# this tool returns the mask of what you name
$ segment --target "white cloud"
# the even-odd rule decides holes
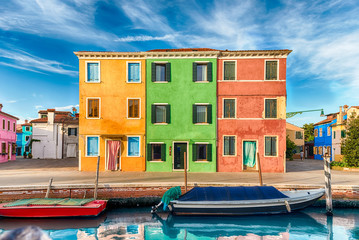
[[[67,68],[71,68],[73,67],[59,62],[38,57],[30,54],[24,51],[18,49],[12,50],[4,49],[0,49],[0,57],[5,58],[13,62],[11,63],[0,62],[0,64],[11,67],[40,73],[48,72],[73,76],[77,76],[78,72],[73,70],[65,69]]]
[[[145,36],[146,35],[136,36],[129,36],[115,39],[114,41],[121,42],[129,42],[146,41],[155,41],[153,40],[160,41],[173,41],[175,37],[174,35],[167,34],[161,37]]]
[[[40,109],[44,107],[41,105],[36,105],[35,108],[35,109],[39,110],[37,109]]]
[[[56,110],[59,111],[72,110],[73,107],[77,108],[80,106],[78,105],[70,105],[66,106],[60,107],[55,107]]]

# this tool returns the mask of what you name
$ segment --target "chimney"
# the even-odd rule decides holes
[[[339,113],[337,118],[337,122],[338,126],[340,124],[342,124],[343,116],[342,106],[340,106],[339,109]]]
[[[47,109],[48,115],[48,124],[54,124],[55,113],[55,109]]]
[[[28,122],[28,120],[25,120],[25,124],[29,123]]]
[[[348,109],[348,105],[344,105],[343,107],[344,109],[344,113],[346,113]]]
[[[2,111],[3,106],[0,102],[0,111]]]

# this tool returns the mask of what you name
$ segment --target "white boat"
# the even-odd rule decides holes
[[[256,187],[196,187],[181,196],[176,200],[170,201],[169,208],[174,215],[246,215],[269,214],[278,214],[287,213],[305,208],[313,204],[324,195],[325,191],[324,189],[305,190],[285,191],[280,191],[273,187],[269,186],[258,186]]]

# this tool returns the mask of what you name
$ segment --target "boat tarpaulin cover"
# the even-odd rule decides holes
[[[195,187],[179,198],[178,201],[225,201],[248,200],[272,199],[283,198],[289,198],[285,195],[272,186],[261,186],[247,187],[241,186],[239,187]]]
[[[94,200],[95,199],[82,199],[62,198],[37,198],[33,199],[23,199],[4,205],[4,207],[28,206],[35,205],[42,205],[53,206],[57,205],[64,206],[81,206],[86,204]]]
[[[163,205],[163,210],[165,210],[170,201],[178,199],[181,194],[181,188],[178,186],[174,187],[173,187],[166,191],[164,195],[163,196],[161,201],[163,202],[164,206]]]

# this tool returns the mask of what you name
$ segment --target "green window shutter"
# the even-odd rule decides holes
[[[213,79],[212,74],[212,62],[208,62],[210,63],[207,63],[207,80],[208,82],[212,82],[212,77]]]
[[[275,118],[277,118],[277,100],[275,99],[271,100],[273,101],[273,113],[272,117]]]
[[[192,161],[197,161],[197,145],[196,144],[192,144]]]
[[[197,64],[195,61],[193,64],[193,82],[196,82],[197,80]]]
[[[167,82],[171,82],[171,64],[170,63],[166,63],[166,80]]]
[[[270,104],[269,99],[266,99],[265,102],[265,118],[269,118],[270,116]]]
[[[147,161],[151,161],[152,159],[152,148],[151,144],[147,144],[147,152],[146,150],[147,154]]]
[[[171,122],[171,118],[170,115],[171,117],[170,109],[170,105],[168,105],[170,104],[166,105],[166,123],[170,123]]]
[[[75,128],[75,134],[73,135],[77,136],[77,128]]]
[[[270,62],[267,61],[266,64],[266,80],[269,80],[270,78]]]
[[[152,82],[155,82],[156,80],[156,64],[155,63],[151,63],[151,78]]]
[[[207,107],[207,123],[211,124],[212,122],[212,106],[210,103]]]
[[[193,122],[194,124],[197,123],[197,107],[194,103],[193,105]]]
[[[151,106],[151,121],[152,123],[156,123],[156,107],[153,103]]]
[[[166,144],[162,144],[161,147],[161,159],[162,161],[166,161]]]
[[[277,139],[276,137],[272,137],[271,142],[271,149],[272,147],[271,151],[272,149],[271,153],[272,151],[272,156],[276,156],[277,154],[276,150],[278,149],[276,147],[277,143]]]
[[[207,147],[207,161],[212,161],[212,144],[208,144]]]
[[[265,137],[265,154],[266,156],[270,156],[271,152],[271,138],[269,137]]]

